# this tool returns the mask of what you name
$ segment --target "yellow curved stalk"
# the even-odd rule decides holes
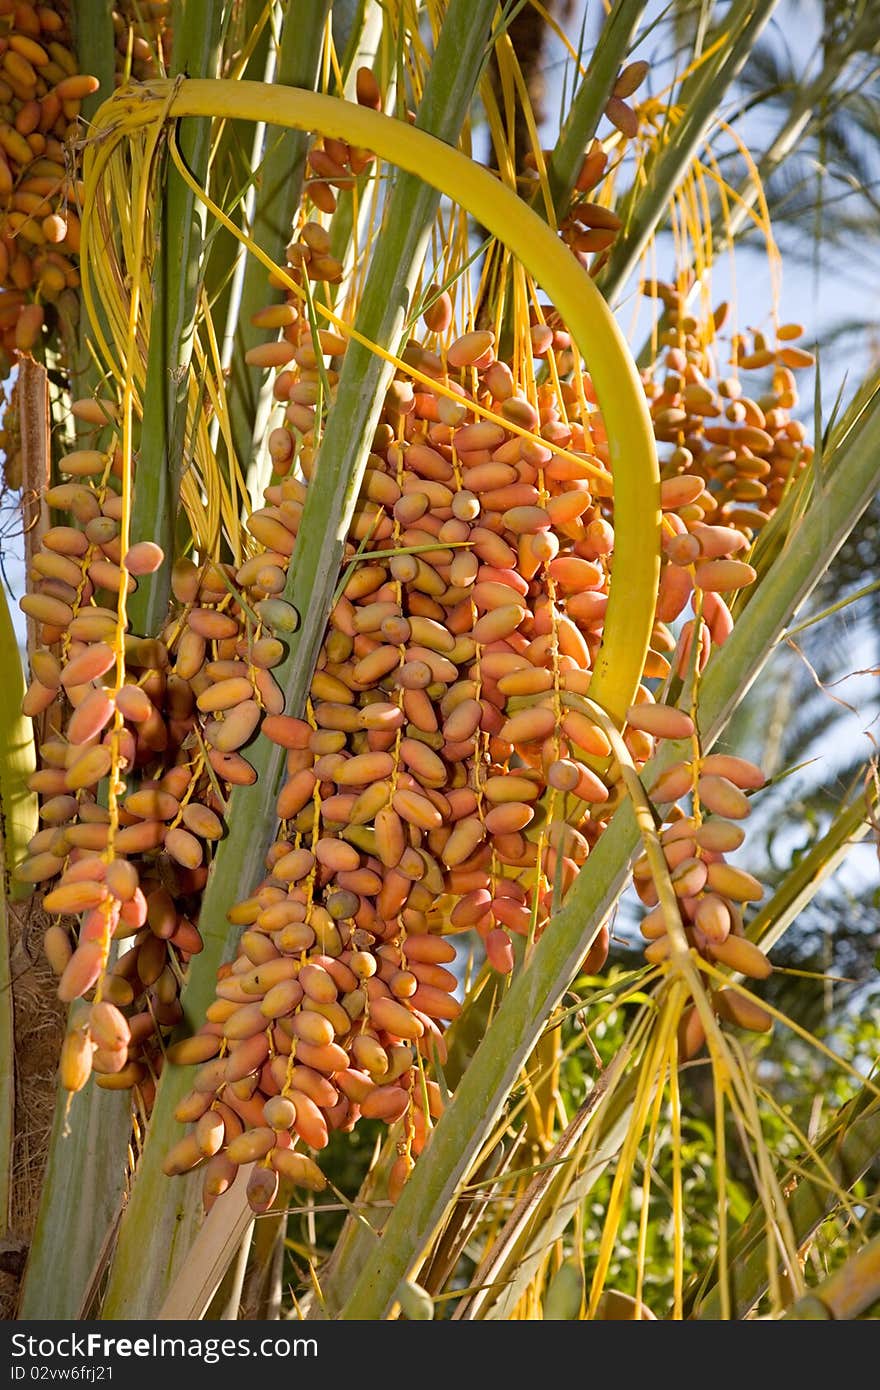
[[[285,288],[301,301],[300,308],[311,314],[317,314],[344,338],[359,343],[414,382],[458,404],[461,396],[442,380],[428,375],[386,348],[360,333],[352,323],[313,298],[290,274],[266,255],[247,233],[241,230],[190,174],[174,139],[169,141],[170,153],[177,171],[208,210],[245,248],[263,264],[268,274],[282,282]],[[607,489],[609,474],[604,465],[587,453],[575,453],[551,441],[545,441],[539,434],[493,411],[478,401],[472,401],[468,407],[469,414],[496,423],[525,441],[545,446],[555,457],[578,462],[595,478],[594,487],[597,496],[611,496]],[[93,303],[84,287],[84,295],[89,303]]]
[[[514,192],[500,185],[492,174],[450,146],[409,125],[352,103],[308,91],[245,81],[194,79],[152,82],[118,92],[97,112],[93,129],[99,147],[101,133],[133,133],[156,121],[193,116],[259,121],[321,133],[376,152],[379,157],[423,179],[464,208],[515,254],[544,290],[564,320],[590,372],[607,431],[614,486],[615,547],[610,596],[602,645],[596,655],[591,695],[620,725],[640,679],[652,629],[660,559],[659,469],[646,398],[626,340],[600,292],[566,246]]]

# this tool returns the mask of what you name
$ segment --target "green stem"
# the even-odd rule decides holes
[[[160,242],[154,269],[152,320],[144,395],[143,422],[131,521],[131,543],[147,539],[158,542],[167,556],[174,556],[179,504],[179,480],[185,444],[189,370],[202,265],[204,211],[176,171],[168,166],[161,212]],[[223,7],[210,0],[176,1],[173,10],[174,42],[171,72],[212,76],[217,72]],[[141,635],[156,635],[166,619],[170,590],[170,562],[140,581],[128,604],[132,630]],[[199,181],[205,178],[210,150],[211,123],[203,118],[182,121],[179,133],[180,148],[188,167]]]
[[[113,95],[116,53],[111,0],[98,0],[93,4],[75,7],[72,16],[74,23],[74,40],[79,70],[97,77],[100,84],[98,91],[85,98],[80,106],[83,120],[91,121],[97,110]],[[93,394],[100,394],[101,374],[89,347],[89,323],[78,294],[79,311],[78,320],[68,328],[63,316],[60,325],[65,344],[67,360],[65,364],[73,396],[83,398]],[[57,426],[53,433],[53,439],[64,439],[64,452],[75,446],[67,434],[84,439],[83,447],[96,448],[94,427],[69,417],[63,430]],[[106,336],[107,328],[102,315],[102,330]],[[102,444],[108,437],[102,430]]]
[[[233,1321],[238,1319],[242,1293],[254,1232],[255,1221],[253,1221],[241,1241],[237,1258],[231,1262],[203,1316],[204,1320],[213,1321],[226,1320]]]
[[[646,5],[644,0],[621,0],[606,17],[585,74],[574,96],[547,164],[547,176],[555,223],[559,225],[569,208],[573,191],[584,160],[584,155],[594,137],[620,68],[633,45]],[[513,305],[508,295],[504,310],[504,318],[500,339],[502,348],[509,348],[512,342]],[[539,185],[529,202],[535,212],[546,221],[549,213]]]
[[[876,580],[863,586],[797,624],[788,628],[784,634],[786,640],[813,626],[870,594],[880,589],[880,580]]]
[[[365,25],[368,21],[368,11],[374,11],[378,8],[374,0],[335,0],[331,13],[331,28],[334,45],[340,57],[340,67],[344,80],[348,77]]]
[[[93,0],[89,4],[74,6],[72,12],[74,45],[77,57],[78,71],[90,74],[99,80],[99,89],[84,99],[81,104],[81,115],[84,120],[89,121],[102,103],[110,97],[114,90],[115,59],[116,55],[112,13],[113,7],[112,0]]]
[[[371,233],[372,201],[368,193],[371,182],[377,178],[375,167],[369,167],[357,177],[353,187],[336,190],[337,206],[329,225],[331,241],[330,254],[343,263],[342,278],[338,284],[327,286],[328,304],[336,305],[353,271],[357,246],[368,244]],[[369,6],[360,17],[360,30],[350,35],[342,68],[344,80],[343,96],[350,101],[356,100],[356,76],[358,67],[365,66],[372,71],[385,98],[385,109],[388,109],[395,90],[395,77],[384,72],[389,45],[382,29],[392,23],[390,16],[374,3]]]
[[[232,347],[227,395],[232,445],[253,497],[258,492],[266,462],[259,459],[265,425],[272,402],[268,372],[246,364],[246,351],[265,339],[265,330],[254,326],[252,316],[259,308],[282,301],[283,291],[267,284],[265,269],[254,257],[247,255],[239,299],[231,307],[227,337]],[[270,124],[266,128],[263,157],[257,175],[257,192],[250,234],[271,259],[283,265],[285,249],[291,237],[293,218],[300,200],[310,136],[306,131],[282,129]],[[281,34],[275,84],[311,90],[315,88],[330,0],[311,0],[306,4],[289,4]]]
[[[547,169],[550,192],[557,222],[561,220],[568,207],[583,161],[585,152],[594,136],[620,69],[632,47],[646,7],[645,0],[621,0],[612,9],[604,23],[584,77],[572,101],[549,160]],[[537,193],[531,202],[540,216],[546,216],[543,200]]]
[[[211,180],[224,206],[231,207],[236,226],[249,228],[252,220],[266,128],[242,121],[225,121],[218,125],[211,158]],[[224,368],[229,368],[228,341],[234,333],[246,257],[238,240],[229,229],[218,227],[213,229],[205,247],[204,292],[214,325],[226,325],[221,347]],[[224,55],[237,54],[247,48],[248,55],[240,75],[245,80],[273,81],[275,61],[273,26],[266,12],[265,0],[246,0],[231,16],[224,45]],[[215,417],[211,426],[212,447],[217,448],[215,436],[219,434],[219,422]],[[230,469],[221,444],[222,467],[228,479]]]

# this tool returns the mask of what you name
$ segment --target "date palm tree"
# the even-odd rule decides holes
[[[878,1302],[877,1217],[869,1193],[879,1128],[873,1025],[803,1012],[796,965],[778,946],[877,820],[873,760],[855,757],[817,832],[764,883],[732,862],[750,812],[782,800],[807,734],[782,740],[770,782],[743,744],[781,640],[814,597],[819,611],[877,491],[877,375],[866,357],[829,419],[810,411],[809,311],[782,271],[775,234],[779,180],[814,152],[880,39],[869,5],[830,8],[824,58],[803,89],[768,82],[763,47],[778,0],[653,11],[638,0],[614,0],[593,37],[570,7],[455,0],[353,5],[322,0],[148,5],[16,7],[2,64],[5,278],[0,323],[10,374],[4,430],[6,495],[22,515],[26,671],[4,687],[3,842],[10,950],[0,961],[0,1018],[7,1060],[0,1106],[0,1181],[10,1218],[4,1272],[11,1318],[522,1319],[872,1317]],[[754,325],[715,296],[743,240],[762,239],[765,319]],[[28,1070],[23,1028],[32,995],[46,1024],[49,1088]],[[836,975],[828,959],[803,972],[812,997]],[[543,124],[531,100],[545,62]]]

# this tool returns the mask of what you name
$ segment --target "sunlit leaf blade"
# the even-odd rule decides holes
[[[43,1181],[42,1197],[24,1274],[17,1317],[27,1320],[79,1320],[87,1314],[83,1306],[94,1281],[101,1273],[99,1266],[111,1246],[124,1194],[130,1131],[131,1099],[127,1092],[110,1092],[92,1086],[76,1094],[59,1092]]]

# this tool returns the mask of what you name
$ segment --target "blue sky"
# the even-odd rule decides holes
[[[843,255],[840,248],[824,246],[817,261],[811,221],[793,241],[789,231],[786,243],[802,253],[786,257],[781,282],[780,319],[804,322],[807,332],[804,342],[826,342],[830,329],[853,319],[880,319],[880,268],[877,245],[852,244]],[[786,59],[804,83],[814,76],[821,61],[821,0],[782,0],[760,38]],[[735,289],[742,324],[767,327],[768,274],[765,254],[754,238],[737,251]],[[823,350],[822,393],[829,410],[842,383],[849,390],[861,379],[880,340],[867,333],[845,342],[839,349],[830,345]],[[649,0],[640,32],[646,35],[633,54],[655,62],[641,93],[660,91],[675,74],[674,62],[662,59],[662,44],[668,42],[669,24],[649,32],[651,24],[669,7],[658,0]],[[541,131],[547,145],[554,139],[558,123],[566,55],[562,44],[554,38],[549,45],[546,66],[546,118]],[[759,156],[775,136],[779,114],[762,105],[735,123],[754,155]],[[589,54],[605,9],[603,0],[571,0],[571,12],[565,21],[565,31],[576,44],[585,20],[586,50]],[[732,296],[731,264],[721,256],[714,267],[715,301]],[[671,243],[661,236],[657,242],[662,274],[664,247],[669,256],[667,271],[672,268]],[[738,99],[731,94],[718,110],[720,118],[735,111]],[[833,179],[826,185],[830,195],[840,196],[844,187]],[[812,383],[804,376],[810,419],[812,415]],[[621,311],[620,322],[626,327],[627,315]],[[571,73],[564,91],[571,93]]]

